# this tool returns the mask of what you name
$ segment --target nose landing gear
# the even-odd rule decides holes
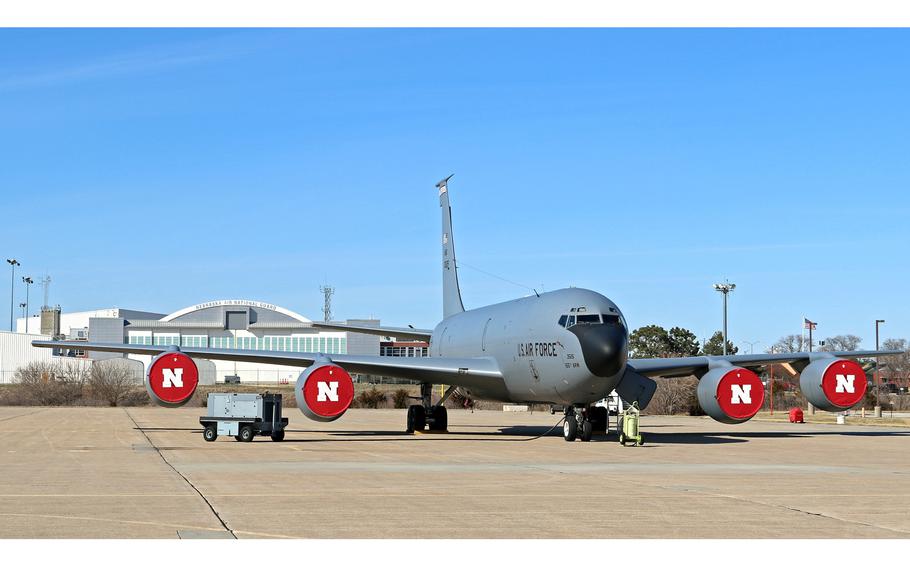
[[[573,441],[577,438],[583,441],[590,441],[595,434],[606,434],[608,427],[608,413],[606,408],[600,407],[581,407],[571,406],[566,409],[566,416],[563,428],[564,438],[567,441]]]

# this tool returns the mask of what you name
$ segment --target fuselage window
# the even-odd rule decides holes
[[[559,319],[558,324],[562,327],[566,327],[566,324],[568,317],[567,315],[562,315]]]

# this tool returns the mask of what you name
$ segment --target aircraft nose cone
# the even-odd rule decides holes
[[[627,358],[627,340],[624,328],[618,325],[603,324],[605,325],[576,325],[568,329],[578,337],[585,362],[592,374],[601,377],[611,377],[616,375],[624,368]]]

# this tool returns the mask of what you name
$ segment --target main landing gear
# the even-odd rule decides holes
[[[581,407],[569,406],[566,410],[566,415],[563,427],[564,439],[571,442],[578,438],[582,441],[590,441],[594,435],[606,435],[608,426],[608,412],[606,408],[594,406],[590,407]]]
[[[454,387],[450,388],[439,402],[435,405],[431,404],[432,385],[428,384],[421,384],[421,394],[422,404],[412,405],[408,407],[407,418],[407,433],[420,432],[427,430],[435,432],[445,432],[447,429],[447,409],[442,405],[454,389]]]

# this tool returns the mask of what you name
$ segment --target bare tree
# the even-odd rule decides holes
[[[808,341],[801,335],[792,334],[780,338],[767,352],[784,353],[803,352],[808,350]]]
[[[839,335],[827,338],[824,340],[824,344],[818,349],[822,351],[853,351],[857,349],[862,340],[859,336],[848,334],[846,335]]]
[[[72,405],[81,398],[86,377],[85,364],[80,361],[68,361],[55,363],[39,362],[32,362],[18,369],[16,373],[17,388],[20,392],[22,401],[26,404],[35,404],[44,406],[65,405]]]
[[[697,399],[695,392],[697,385],[697,380],[693,378],[680,378],[676,379],[657,379],[657,389],[647,409],[649,413],[671,415],[691,412],[693,403],[697,406]]]
[[[137,382],[130,367],[122,360],[116,359],[96,361],[91,368],[89,383],[93,396],[108,403],[112,407],[117,406],[130,391],[136,386]]]
[[[906,339],[887,339],[882,342],[881,348],[887,350],[901,350],[902,354],[878,357],[879,361],[881,375],[892,381],[900,382],[907,381],[910,377],[910,350]]]

